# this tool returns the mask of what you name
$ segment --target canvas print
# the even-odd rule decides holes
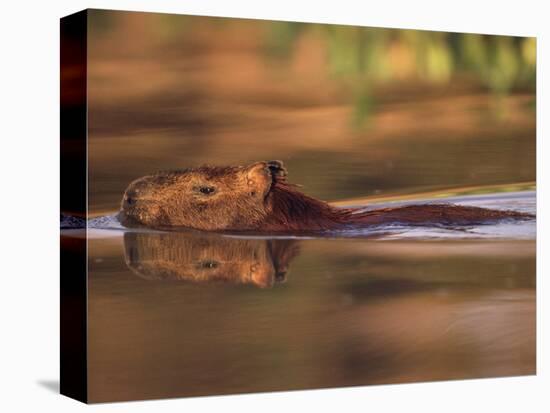
[[[536,94],[536,39],[524,37],[102,10],[87,10],[61,19],[61,393],[84,402],[103,402],[528,375],[536,374]]]

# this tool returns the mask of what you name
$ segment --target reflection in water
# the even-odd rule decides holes
[[[384,241],[364,239],[304,239],[298,240],[228,238],[211,233],[125,233],[124,242],[118,237],[89,239],[89,348],[89,395],[91,401],[104,401],[313,388],[534,374],[535,370],[535,244],[534,240],[468,241]],[[285,272],[292,260],[292,276],[276,288],[243,288],[247,285],[270,286]],[[147,283],[143,279],[165,281]]]
[[[148,280],[181,280],[197,282],[223,281],[232,283],[251,284],[261,287],[270,287],[276,282],[285,281],[289,263],[298,253],[296,241],[289,240],[239,239],[230,239],[214,235],[193,233],[158,233],[146,232],[142,233],[130,232],[124,235],[125,257],[126,264],[134,273]]]

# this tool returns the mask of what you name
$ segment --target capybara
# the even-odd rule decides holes
[[[134,180],[125,191],[118,217],[121,223],[128,227],[144,227],[165,228],[182,227],[208,231],[240,231],[273,232],[328,231],[361,228],[387,224],[424,225],[451,225],[455,226],[485,224],[501,220],[532,219],[534,215],[513,211],[506,211],[448,204],[422,204],[367,210],[363,208],[340,208],[303,194],[297,186],[286,181],[287,172],[281,161],[262,161],[246,166],[206,166],[175,171],[160,172]]]

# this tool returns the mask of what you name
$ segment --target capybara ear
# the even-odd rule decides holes
[[[257,162],[247,167],[246,170],[247,183],[250,194],[254,196],[265,196],[269,191],[273,183],[274,175],[271,168],[270,164],[267,162]]]
[[[275,179],[284,180],[287,175],[287,171],[283,164],[283,162],[279,160],[270,160],[272,161],[267,161],[267,165]]]

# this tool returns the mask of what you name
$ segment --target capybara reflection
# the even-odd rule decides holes
[[[285,232],[341,230],[388,224],[427,225],[465,225],[484,224],[506,219],[532,219],[533,215],[512,211],[502,211],[476,207],[445,204],[423,204],[371,210],[352,208],[337,208],[323,201],[312,198],[299,191],[297,186],[286,181],[287,172],[281,161],[264,161],[245,166],[213,167],[207,166],[178,171],[162,172],[140,178],[131,183],[124,194],[119,215],[120,222],[127,227],[143,226],[160,228],[165,227],[183,227],[209,231],[240,231]]]
[[[297,241],[287,240],[240,239],[189,233],[131,233],[124,233],[125,259],[128,267],[141,277],[150,280],[180,280],[198,282],[220,281],[241,284],[251,284],[264,288],[285,280],[289,263],[298,253]]]

